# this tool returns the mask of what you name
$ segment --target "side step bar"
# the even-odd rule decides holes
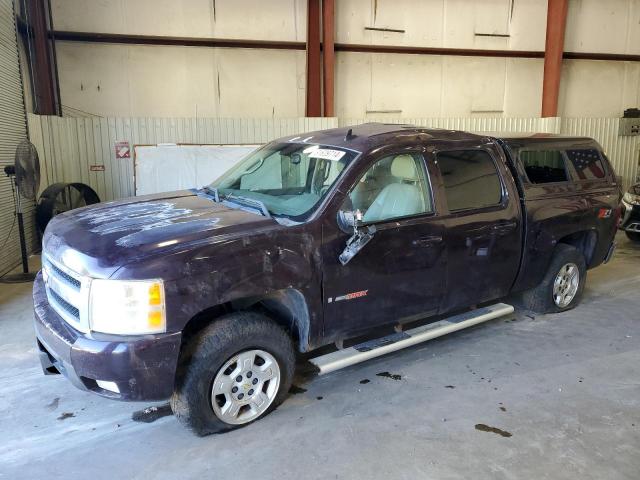
[[[501,303],[497,304],[463,313],[429,324],[409,330],[366,342],[347,348],[316,357],[309,361],[319,369],[319,376],[392,352],[405,348],[460,330],[513,313],[515,307]]]

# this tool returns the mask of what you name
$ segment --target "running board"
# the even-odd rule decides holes
[[[310,360],[319,370],[319,375],[325,374],[408,347],[460,330],[513,313],[515,307],[502,303],[477,309],[450,317],[443,320],[391,335],[362,343],[357,345],[320,356]]]

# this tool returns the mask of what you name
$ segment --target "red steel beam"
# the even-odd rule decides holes
[[[334,72],[335,68],[334,37],[334,13],[335,7],[334,0],[322,0],[322,15],[323,37],[322,51],[323,57],[323,99],[324,117],[331,117],[335,116],[334,103]]]
[[[30,57],[30,72],[34,101],[34,113],[42,115],[60,115],[60,109],[58,103],[57,73],[55,67],[55,59],[54,46],[48,35],[49,29],[49,5],[47,0],[26,0],[23,14],[26,24],[25,40],[29,43],[25,49]]]
[[[548,4],[544,66],[544,70],[541,117],[556,117],[558,113],[558,103],[561,75],[564,46],[564,40],[568,6],[568,0],[548,0]]]
[[[320,35],[320,0],[308,0],[307,23],[306,62],[307,67],[306,72],[306,116],[311,117],[318,117],[322,115],[321,108],[321,74]]]

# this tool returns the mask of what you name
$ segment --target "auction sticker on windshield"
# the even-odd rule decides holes
[[[344,151],[329,149],[316,149],[309,153],[309,158],[316,158],[329,160],[336,161],[340,160],[345,154]]]

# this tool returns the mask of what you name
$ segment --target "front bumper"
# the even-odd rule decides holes
[[[123,400],[135,400],[154,401],[168,399],[173,392],[176,369],[181,343],[181,333],[174,333],[136,337],[121,337],[81,333],[73,328],[58,315],[49,305],[41,273],[37,274],[33,290],[35,327],[41,363],[45,374],[62,373],[78,388],[91,391],[106,397]],[[97,381],[112,382],[117,385],[119,393],[99,387]]]

